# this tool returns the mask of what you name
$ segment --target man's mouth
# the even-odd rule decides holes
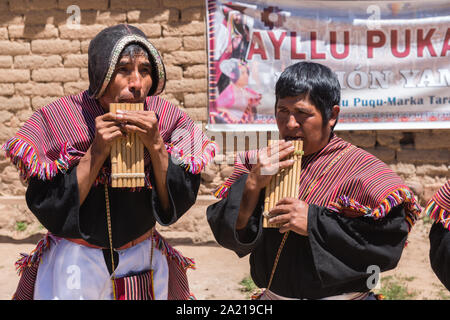
[[[145,99],[133,98],[119,98],[118,101],[120,103],[140,103],[144,102]]]
[[[143,103],[143,101],[139,100],[119,100],[119,103]]]
[[[303,137],[297,136],[288,136],[283,139],[286,141],[301,140],[303,140]]]

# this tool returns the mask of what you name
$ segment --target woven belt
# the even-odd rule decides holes
[[[152,230],[153,229],[151,229],[136,239],[129,242],[122,246],[118,248],[115,249],[117,250],[122,250],[130,248],[142,242],[150,237]],[[67,240],[87,247],[99,249],[108,249],[107,247],[103,247],[92,244],[80,238],[63,238]]]
[[[346,293],[338,295],[326,297],[317,300],[362,300],[366,299],[369,295],[369,292],[353,292],[349,293]],[[291,298],[280,296],[269,290],[265,290],[264,294],[262,295],[261,300],[301,300],[299,299]],[[303,300],[309,300],[307,299],[300,299]]]

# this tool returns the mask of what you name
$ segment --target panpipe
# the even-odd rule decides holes
[[[144,158],[144,146],[138,135],[135,133],[128,133],[126,138],[116,139],[112,146],[110,155],[111,161],[111,184],[113,188],[122,187],[144,187],[145,183]],[[144,111],[144,103],[110,103],[110,112],[116,114],[117,110],[130,111]]]
[[[270,224],[268,221],[270,217],[269,212],[282,198],[289,197],[297,198],[299,189],[299,179],[301,171],[301,161],[303,153],[303,140],[293,140],[294,151],[290,156],[282,161],[292,159],[295,161],[292,166],[278,171],[276,175],[273,175],[265,190],[265,196],[263,216],[263,228],[277,228],[281,227],[281,224]],[[269,146],[275,141],[269,140]]]

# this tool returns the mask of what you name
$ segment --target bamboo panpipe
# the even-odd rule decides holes
[[[280,171],[272,177],[265,191],[265,196],[263,218],[263,228],[278,228],[282,226],[279,224],[271,224],[268,222],[269,218],[269,212],[282,198],[289,197],[298,198],[299,178],[301,171],[301,161],[303,153],[303,140],[293,140],[294,148],[294,153],[290,155],[287,159],[291,159],[295,160],[294,164],[290,167]],[[271,145],[274,141],[270,140],[268,145]]]
[[[130,133],[123,139],[117,139],[113,144],[111,150],[111,171],[112,187],[143,187],[145,184],[144,179],[145,175],[144,166],[144,146],[142,142],[135,133]],[[115,113],[119,110],[130,111],[139,111],[144,110],[144,105],[141,103],[134,104],[128,103],[112,103],[110,106],[110,112]]]

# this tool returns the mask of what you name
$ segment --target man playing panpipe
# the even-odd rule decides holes
[[[216,239],[221,245],[234,251],[241,257],[250,254],[251,277],[259,288],[267,288],[259,299],[376,299],[375,294],[371,290],[375,285],[380,272],[395,268],[400,258],[409,232],[421,211],[411,191],[397,175],[385,164],[369,153],[337,137],[333,130],[339,118],[340,86],[336,75],[327,67],[316,63],[300,62],[285,69],[276,83],[275,93],[276,97],[275,114],[281,140],[272,146],[260,150],[238,154],[234,172],[216,194],[223,199],[207,208],[207,218]],[[294,152],[291,140],[302,139],[304,155],[301,160],[301,171],[298,176],[298,197],[287,197],[280,200],[269,212],[269,223],[281,224],[280,228],[262,228],[265,189],[278,169],[283,170],[294,164],[287,157]]]
[[[200,172],[213,157],[216,148],[186,114],[172,104],[158,96],[163,91],[166,79],[163,62],[157,50],[137,27],[122,24],[104,29],[90,42],[88,54],[89,89],[76,95],[64,97],[37,110],[15,136],[2,147],[18,167],[22,176],[28,183],[26,198],[29,208],[49,232],[30,255],[25,255],[15,264],[22,275],[14,299],[188,299],[190,295],[186,274],[187,268],[195,266],[193,261],[172,248],[154,229],[156,222],[165,226],[175,223],[195,202],[200,183]],[[145,148],[145,186],[137,188],[112,188],[110,153],[113,143],[133,133],[140,138]],[[144,103],[144,111],[108,112],[111,103]]]
[[[430,249],[429,256],[432,269],[439,279],[449,291],[450,289],[450,180],[448,180],[433,196],[429,201],[424,211],[434,222],[429,233]]]

